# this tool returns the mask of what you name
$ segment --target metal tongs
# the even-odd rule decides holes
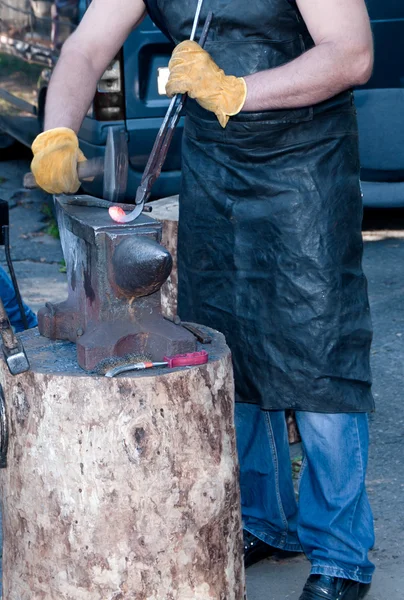
[[[187,98],[187,94],[177,94],[172,99],[155,141],[142,177],[141,183],[137,189],[135,201],[136,208],[126,215],[122,207],[114,206],[109,207],[109,214],[114,221],[121,223],[128,223],[136,219],[143,212],[145,202],[149,199],[152,187],[154,183],[160,175],[171,142]],[[213,13],[209,12],[205,22],[199,42],[201,48],[205,44],[213,15]],[[194,40],[199,21],[203,0],[198,0],[198,3],[193,24],[190,40]]]

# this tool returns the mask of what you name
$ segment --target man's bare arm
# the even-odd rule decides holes
[[[327,99],[348,88],[365,83],[371,75],[373,64],[373,43],[369,20],[364,0],[297,0],[300,11],[316,45],[301,56],[287,64],[277,68],[257,73],[246,77],[247,89],[247,97],[242,111],[252,111],[299,107],[314,104]]]
[[[65,43],[56,67],[52,76],[48,91],[45,112],[45,130],[60,127],[67,127],[77,132],[80,127],[94,96],[98,80],[118,51],[133,28],[140,23],[145,14],[145,6],[143,0],[93,0],[77,29]]]

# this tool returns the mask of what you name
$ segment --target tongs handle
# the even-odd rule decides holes
[[[135,200],[136,208],[126,215],[124,210],[114,206],[109,209],[109,214],[114,221],[121,223],[127,223],[133,221],[141,214],[144,204],[149,198],[153,184],[159,176],[166,158],[175,130],[179,120],[187,98],[187,94],[176,94],[172,99],[157,135],[143,174],[141,182],[137,190]],[[209,12],[205,21],[199,42],[201,48],[205,45],[213,15],[213,13]],[[200,10],[202,2],[199,0],[190,39],[193,40],[198,23]]]
[[[187,94],[176,94],[172,99],[152,149],[142,177],[142,184],[147,180],[147,184],[142,190],[144,196],[143,201],[147,200],[154,182],[159,176],[167,155],[168,150],[175,130],[186,102]],[[204,25],[199,42],[199,45],[203,48],[205,44],[212,19],[213,13],[209,12]],[[193,28],[190,39],[193,40],[196,32],[197,19],[195,19]],[[177,105],[178,98],[181,99]],[[140,203],[136,200],[136,204]]]

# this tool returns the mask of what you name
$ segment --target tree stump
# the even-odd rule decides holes
[[[177,258],[178,223],[179,213],[179,197],[177,195],[158,200],[150,203],[153,208],[151,216],[159,221],[163,223],[162,238],[162,245],[171,253],[173,261],[173,267],[170,276],[161,288],[161,298],[162,310],[165,316],[172,318],[177,315],[177,299],[178,281]]]
[[[114,379],[85,374],[76,364],[74,345],[68,342],[51,342],[32,330],[21,335],[31,363],[31,371],[15,378],[10,375],[4,363],[0,360],[0,379],[4,394],[9,432],[8,465],[1,470],[4,542],[3,551],[3,600],[241,600],[245,599],[237,459],[233,418],[234,396],[230,353],[221,334],[208,330],[213,337],[208,364],[197,367],[170,370],[158,369],[122,375]]]

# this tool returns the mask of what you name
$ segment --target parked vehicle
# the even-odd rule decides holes
[[[403,0],[367,0],[375,41],[375,63],[372,77],[365,87],[355,92],[355,99],[358,115],[360,153],[362,170],[361,175],[364,207],[404,207],[404,4]]]
[[[8,146],[15,138],[29,146],[42,128],[47,87],[62,44],[75,28],[83,15],[90,0],[0,0],[0,148]],[[112,126],[125,129],[128,140],[130,160],[128,200],[133,198],[157,132],[168,104],[164,91],[168,62],[172,49],[171,44],[149,19],[145,19],[138,29],[131,34],[121,50],[100,79],[94,101],[79,133],[80,144],[87,158],[104,155],[107,127]],[[397,114],[404,113],[404,107],[395,111],[385,111],[382,102],[392,89],[390,100],[398,101],[397,88],[404,88],[404,0],[366,0],[372,22],[376,48],[374,74],[365,88],[367,92],[357,103],[361,138],[368,140],[363,132],[375,124],[367,122],[379,101],[378,127],[383,127],[383,119],[395,119]],[[156,197],[178,193],[180,176],[180,150],[182,127],[181,122],[176,133],[162,174],[152,190]],[[375,168],[378,162],[377,151],[373,151],[370,163],[368,142],[361,144],[361,157],[367,168],[362,175],[374,182],[385,182],[385,167]],[[364,204],[392,205],[387,192],[369,198],[364,192]],[[91,183],[87,182],[82,185],[87,192],[98,195],[102,192],[102,181],[98,178]],[[395,168],[392,182],[404,182],[404,172]],[[395,186],[394,205],[404,205],[400,192]],[[400,123],[397,123],[396,144],[404,145],[397,137],[401,135]],[[372,98],[372,90],[386,89],[385,93]],[[384,154],[380,146],[380,165],[385,165]],[[365,108],[365,102],[372,102],[372,112]]]
[[[375,46],[375,63],[372,77],[366,86],[367,89],[384,88],[404,88],[404,4],[403,0],[366,0],[367,6],[371,20]]]
[[[90,0],[0,0],[0,147],[6,148],[14,138],[29,146],[37,134],[42,130],[47,87],[63,43],[76,27],[84,13]],[[155,138],[169,102],[164,92],[168,61],[172,51],[172,45],[147,17],[129,37],[121,50],[109,66],[99,81],[93,103],[79,133],[80,145],[87,158],[102,156],[105,150],[107,127],[112,126],[124,129],[127,134],[130,162],[128,189],[128,200],[133,198]],[[153,188],[153,193],[157,196],[170,195],[178,192],[180,175],[180,151],[182,123],[180,123],[174,138],[163,172]],[[102,191],[102,178],[96,178],[93,183],[85,182],[82,187],[89,193],[99,195]]]

